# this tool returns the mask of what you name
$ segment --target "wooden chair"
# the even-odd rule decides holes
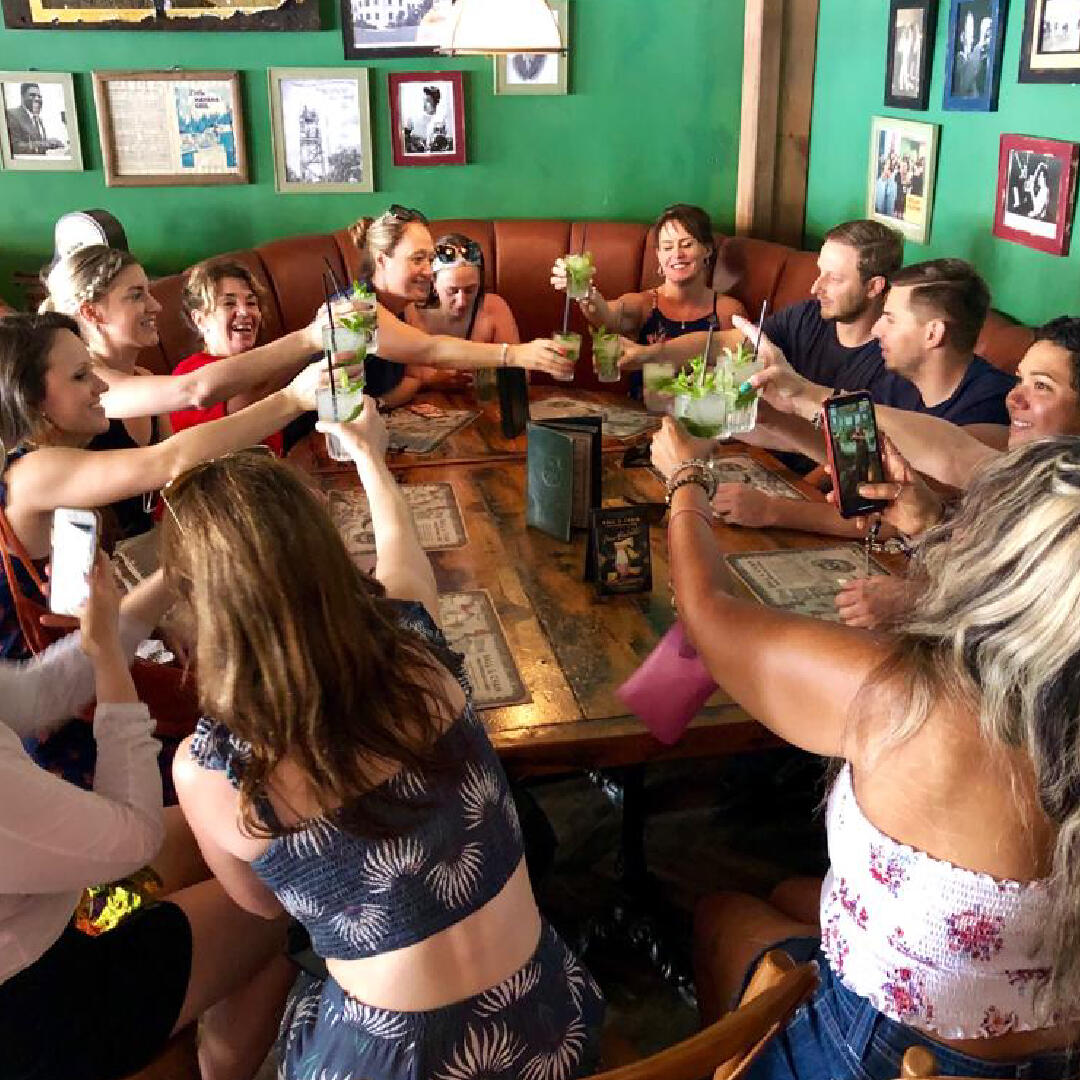
[[[157,1057],[142,1069],[126,1078],[126,1080],[200,1080],[201,1075],[198,1062],[197,1047],[197,1024],[192,1023],[170,1039]]]
[[[595,1075],[594,1080],[707,1080],[737,1080],[769,1040],[781,1030],[799,1006],[811,996],[818,983],[816,967],[811,963],[796,965],[786,954],[773,952],[766,955],[756,971],[738,1008],[697,1034],[648,1058]]]

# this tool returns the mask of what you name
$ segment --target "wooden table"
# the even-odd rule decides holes
[[[412,462],[402,480],[406,483],[450,482],[456,493],[470,541],[465,547],[431,553],[440,592],[486,589],[490,593],[532,701],[528,704],[485,710],[483,716],[500,755],[517,769],[591,768],[629,765],[661,757],[716,755],[776,745],[774,737],[721,693],[692,723],[683,739],[672,749],[659,744],[615,697],[615,690],[640,664],[675,618],[670,603],[666,527],[656,526],[651,529],[653,588],[649,595],[598,598],[583,577],[586,534],[577,531],[569,544],[525,526],[525,463],[521,455],[499,454],[495,459]],[[823,546],[836,541],[793,531],[748,529],[718,524],[714,531],[723,553]],[[603,495],[605,504],[621,505],[625,499],[663,502],[662,486],[648,468],[623,469],[620,454],[604,456]],[[764,452],[736,444],[729,452],[752,455],[813,499],[823,498]],[[356,485],[355,471],[342,471],[319,476],[324,489]]]

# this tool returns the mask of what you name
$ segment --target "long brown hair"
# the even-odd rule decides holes
[[[441,669],[425,639],[401,626],[381,586],[353,566],[329,513],[291,467],[264,455],[242,452],[196,466],[163,492],[168,511],[163,518],[162,555],[166,573],[189,610],[195,640],[201,707],[251,747],[240,784],[242,822],[252,835],[281,836],[299,828],[261,820],[256,807],[267,796],[270,774],[287,758],[301,769],[319,810],[358,835],[384,835],[388,828],[369,800],[359,799],[384,780],[388,762],[412,771],[448,767],[438,756],[436,743],[450,706],[437,691]]]

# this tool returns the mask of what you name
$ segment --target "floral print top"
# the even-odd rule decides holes
[[[822,949],[832,969],[849,989],[867,999],[886,1016],[947,1038],[977,1038],[1039,1028],[1035,998],[1050,980],[1051,958],[1040,941],[1050,911],[1046,881],[1022,882],[1000,879],[938,859],[884,835],[864,816],[853,791],[850,765],[845,764],[829,796],[827,820],[830,869],[823,886],[821,901]],[[1069,1018],[1054,1016],[1054,1024]]]

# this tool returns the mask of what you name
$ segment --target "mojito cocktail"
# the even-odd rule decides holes
[[[567,254],[563,259],[566,275],[566,294],[572,300],[582,300],[587,299],[595,271],[595,267],[590,252],[584,252],[580,254]]]
[[[344,371],[334,371],[335,387],[333,393],[329,386],[321,388],[316,392],[316,410],[319,419],[349,422],[359,416],[364,406],[364,379],[362,374],[350,380]],[[336,436],[328,433],[326,437],[327,453],[332,460],[340,462],[348,462],[352,460],[351,456]]]
[[[592,345],[593,365],[599,381],[603,383],[611,383],[618,382],[620,378],[619,359],[621,352],[621,342],[617,334],[598,327],[592,329]]]
[[[566,332],[554,332],[551,339],[565,350],[565,358],[568,363],[575,366],[579,358],[582,338],[579,333],[572,331]],[[571,365],[567,375],[552,375],[560,381],[572,382],[574,378],[574,369]]]

